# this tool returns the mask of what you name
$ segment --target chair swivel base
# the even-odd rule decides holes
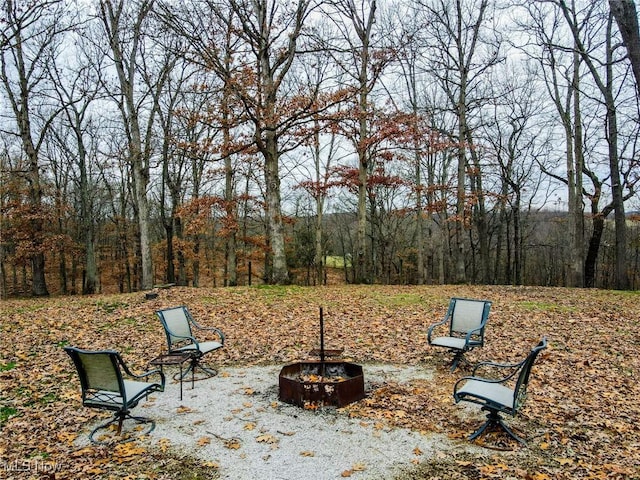
[[[174,376],[174,380],[178,381],[182,381],[186,379],[189,375],[191,376],[192,388],[195,380],[202,380],[213,377],[218,375],[218,371],[215,369],[206,366],[200,363],[197,358],[193,358],[190,363],[186,370],[183,371],[181,375],[178,373]],[[197,378],[196,374],[196,370],[204,373],[204,376]]]
[[[109,421],[100,425],[93,429],[89,436],[90,441],[95,444],[106,445],[113,443],[113,438],[106,440],[99,440],[93,437],[101,430],[107,429],[113,424],[117,423],[115,435],[119,437],[122,433],[123,422],[128,419],[134,420],[137,424],[147,424],[148,426],[141,432],[137,432],[141,435],[145,435],[151,432],[155,429],[155,421],[147,417],[133,416],[128,413],[117,412]],[[128,439],[128,436],[124,436],[115,443],[120,442]]]
[[[483,410],[488,410],[487,419],[485,423],[481,427],[468,437],[469,440],[472,441],[476,439],[489,429],[496,428],[500,428],[505,432],[512,438],[525,446],[527,442],[517,435],[505,424],[503,420],[497,412],[483,408]]]
[[[470,365],[469,361],[466,359],[464,351],[456,350],[452,350],[452,353],[454,353],[454,357],[451,362],[450,373],[454,372],[458,367],[458,366],[462,364],[466,365]]]

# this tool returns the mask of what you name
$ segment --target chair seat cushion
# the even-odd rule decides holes
[[[493,383],[472,379],[468,379],[457,392],[460,397],[469,396],[481,399],[500,407],[510,410],[514,410],[514,390],[499,383]]]
[[[137,381],[124,380],[124,386],[128,401],[130,402],[133,400],[138,398],[148,390],[157,384]]]
[[[104,390],[100,390],[90,395],[88,395],[85,404],[113,410],[123,407],[123,400],[119,393]],[[132,403],[136,403],[143,394],[157,384],[128,380],[123,380],[126,395],[129,406],[132,406]]]
[[[221,343],[214,341],[209,341],[205,342],[198,342],[199,347],[199,351],[203,354],[219,349],[223,346]],[[175,350],[180,351],[187,352],[196,350],[195,344],[190,344]]]
[[[451,348],[459,350],[466,350],[467,346],[465,339],[461,338],[451,337],[438,337],[430,341],[431,345],[439,346],[444,347]]]

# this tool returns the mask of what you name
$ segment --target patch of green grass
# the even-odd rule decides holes
[[[1,406],[0,409],[0,427],[4,425],[8,419],[18,414],[18,410],[12,407]]]
[[[517,302],[518,306],[525,310],[531,311],[558,312],[575,312],[580,310],[577,306],[567,305],[561,305],[553,303],[547,302],[535,301],[523,301]]]
[[[378,301],[382,304],[387,306],[400,307],[421,304],[425,302],[420,294],[404,293],[400,294],[387,296],[382,296],[378,297]]]
[[[96,303],[96,307],[101,310],[105,311],[107,313],[112,313],[119,308],[128,306],[128,304],[123,302],[113,302],[99,301]]]
[[[17,363],[15,362],[9,362],[5,364],[0,364],[0,371],[7,371],[11,370],[16,367]]]
[[[325,256],[326,267],[331,268],[340,268],[351,267],[351,263],[350,259],[345,259],[345,257],[339,256]]]
[[[42,404],[46,404],[58,402],[59,398],[57,394],[52,392],[49,392],[44,395],[37,400]]]
[[[303,287],[295,285],[272,285],[264,284],[255,286],[254,288],[262,293],[266,298],[275,297],[281,297],[286,296],[290,294],[295,294],[300,293],[303,289]]]
[[[633,291],[629,290],[609,290],[608,289],[607,294],[612,294],[617,296],[628,297],[632,298],[635,297],[639,297],[640,295],[640,290]]]

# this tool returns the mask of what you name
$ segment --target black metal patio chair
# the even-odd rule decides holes
[[[485,300],[466,299],[453,297],[450,302],[447,312],[443,320],[430,326],[427,333],[428,345],[447,348],[454,354],[451,365],[452,373],[460,363],[466,361],[464,354],[474,348],[484,346],[484,334],[492,302]],[[448,325],[448,335],[435,336],[435,333],[443,330]]]
[[[525,402],[532,367],[540,352],[547,347],[547,340],[544,336],[540,341],[521,362],[510,364],[504,364],[489,362],[480,362],[473,370],[472,376],[464,377],[456,382],[453,395],[456,403],[463,401],[475,403],[482,406],[481,410],[488,411],[487,420],[479,429],[469,436],[469,440],[474,440],[489,428],[500,427],[512,438],[524,444],[524,440],[515,434],[504,422],[499,413],[503,413],[515,416]],[[476,376],[476,372],[482,368],[490,368],[501,375],[498,379]]]
[[[82,392],[82,402],[85,407],[114,411],[114,415],[109,421],[94,428],[89,437],[93,443],[110,443],[106,441],[96,440],[95,436],[98,431],[104,429],[117,422],[116,436],[121,436],[124,419],[132,419],[139,423],[144,423],[149,426],[144,433],[148,433],[154,429],[156,423],[149,418],[131,415],[131,410],[138,405],[139,401],[153,392],[164,390],[165,382],[164,375],[158,370],[149,371],[140,375],[133,374],[126,365],[118,352],[111,350],[84,350],[74,347],[64,347],[67,353],[73,361],[79,375]],[[140,381],[153,375],[158,375],[159,382]]]
[[[165,331],[169,354],[180,353],[188,353],[192,356],[189,366],[183,373],[182,378],[191,373],[193,381],[196,369],[203,371],[208,378],[217,375],[217,371],[202,364],[202,357],[209,353],[223,348],[225,339],[224,333],[220,329],[213,327],[205,327],[198,324],[193,317],[186,306],[179,306],[156,311]],[[195,337],[195,330],[201,331],[203,335],[212,334],[216,340],[201,341]]]

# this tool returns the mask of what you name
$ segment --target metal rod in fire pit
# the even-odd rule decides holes
[[[323,311],[323,307],[320,307],[320,358],[321,362],[325,362],[324,334],[324,324]]]
[[[321,372],[321,376],[325,377],[324,376],[325,372],[325,359],[324,336],[324,324],[323,311],[323,307],[320,307],[320,350]]]

